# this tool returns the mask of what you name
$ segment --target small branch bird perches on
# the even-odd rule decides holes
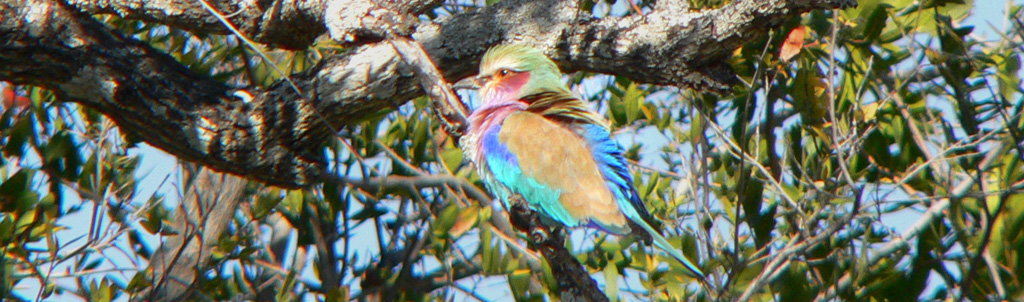
[[[537,211],[545,222],[556,222],[567,227],[593,227],[618,235],[630,235],[631,225],[640,227],[653,238],[655,245],[680,262],[698,279],[705,280],[705,274],[650,225],[653,220],[635,188],[620,146],[611,140],[607,122],[572,93],[562,81],[562,74],[556,65],[538,49],[520,44],[507,44],[494,47],[484,54],[478,75],[456,83],[456,88],[477,88],[482,104],[469,116],[469,127],[461,142],[464,153],[475,165],[487,188],[502,201],[506,209],[514,209],[515,194],[531,209]]]

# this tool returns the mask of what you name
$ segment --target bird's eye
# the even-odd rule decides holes
[[[507,76],[510,72],[508,69],[502,69],[498,71],[498,75],[501,77]]]

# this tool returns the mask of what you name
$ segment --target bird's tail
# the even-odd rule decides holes
[[[647,223],[641,220],[636,223],[646,230],[652,237],[654,241],[654,245],[661,249],[677,260],[701,280],[706,279],[706,275],[701,271],[701,269],[694,264],[682,254],[679,250],[675,248],[657,231]]]

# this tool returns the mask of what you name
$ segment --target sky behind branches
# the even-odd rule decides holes
[[[165,206],[172,208],[177,205],[179,190],[174,184],[179,183],[176,158],[142,143],[139,148],[131,149],[130,154],[140,156],[141,163],[137,177],[139,184],[136,197],[132,202],[135,207],[144,206],[152,195],[162,195],[165,199]],[[1008,1],[982,0],[976,2],[973,12],[963,24],[976,26],[974,35],[982,41],[997,41],[1003,38],[999,35],[1008,27],[1005,14]],[[57,240],[65,244],[67,250],[74,250],[84,242],[83,237],[88,235],[94,209],[103,209],[103,207],[93,207],[86,203],[80,207],[76,213],[63,217],[59,223],[67,228],[57,233]],[[664,166],[657,155],[667,140],[659,132],[643,128],[640,135],[617,134],[616,138],[623,146],[638,142],[644,145],[641,164],[654,167]],[[111,258],[96,269],[93,275],[97,280],[105,276],[110,277],[109,270],[124,270],[123,274],[112,274],[122,276],[118,282],[125,284],[132,278],[135,268],[143,268],[147,265],[127,256],[134,253],[107,252],[105,256]],[[909,210],[882,217],[882,223],[897,232],[904,230],[920,217],[920,213]],[[493,277],[483,281],[481,285],[488,289],[485,297],[499,299],[511,298],[511,294],[503,277]],[[33,299],[39,292],[39,284],[32,278],[17,284],[16,294],[27,299]],[[574,89],[584,95],[602,89],[602,77],[597,77]],[[81,204],[77,195],[68,190],[65,196],[65,212]],[[55,275],[78,274],[69,266],[72,260],[52,267]],[[363,255],[377,254],[376,245],[367,245],[364,249],[352,251]],[[39,159],[29,156],[21,164],[28,167],[40,167]],[[124,236],[120,236],[110,243],[131,251]],[[580,242],[589,235],[589,231],[578,231],[573,234],[573,242]],[[612,14],[620,14],[626,9],[622,0],[611,9]],[[159,236],[145,238],[152,249],[159,245]],[[74,298],[66,295],[56,295],[47,300],[58,301],[68,301]],[[361,227],[357,236],[369,236],[368,224]],[[76,286],[71,279],[63,279],[57,283],[64,286]],[[40,193],[45,194],[47,189],[41,182],[41,178],[36,179]],[[621,279],[619,284],[629,284],[637,279]],[[99,223],[105,228],[112,225],[108,219]],[[345,280],[358,286],[350,274]],[[937,108],[950,115],[952,108]],[[588,245],[578,243],[575,250],[580,250]],[[364,265],[368,258],[364,257],[356,265]],[[888,196],[895,199],[910,197],[904,196]],[[136,223],[129,227],[136,228],[142,227]],[[123,297],[117,301],[126,301],[127,297]],[[602,276],[596,275],[597,280],[602,280]],[[73,108],[74,104],[63,104]],[[107,215],[100,215],[103,219],[107,219]]]

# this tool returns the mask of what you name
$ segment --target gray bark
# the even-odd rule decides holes
[[[650,14],[595,19],[577,9],[575,1],[543,0],[539,1],[507,0],[490,7],[416,24],[409,18],[438,5],[438,1],[265,1],[261,2],[221,1],[213,5],[244,33],[267,45],[294,48],[308,47],[314,38],[328,32],[344,40],[350,51],[324,59],[312,69],[290,76],[301,93],[282,81],[261,89],[236,90],[205,75],[196,74],[166,54],[94,20],[90,14],[111,13],[196,31],[219,34],[228,32],[193,1],[77,1],[71,2],[14,0],[0,5],[0,80],[52,89],[61,99],[96,109],[116,121],[121,130],[183,159],[273,185],[292,188],[319,183],[325,167],[323,145],[339,129],[371,113],[394,108],[424,93],[413,73],[383,36],[411,33],[450,82],[472,74],[482,53],[492,45],[513,41],[532,44],[543,49],[567,72],[588,71],[624,76],[642,83],[683,86],[724,93],[736,78],[725,61],[744,41],[804,12],[853,4],[851,0],[805,0],[737,1],[715,10],[692,11],[663,0]],[[365,9],[346,13],[350,18],[325,17],[325,11],[341,13],[341,3]]]

